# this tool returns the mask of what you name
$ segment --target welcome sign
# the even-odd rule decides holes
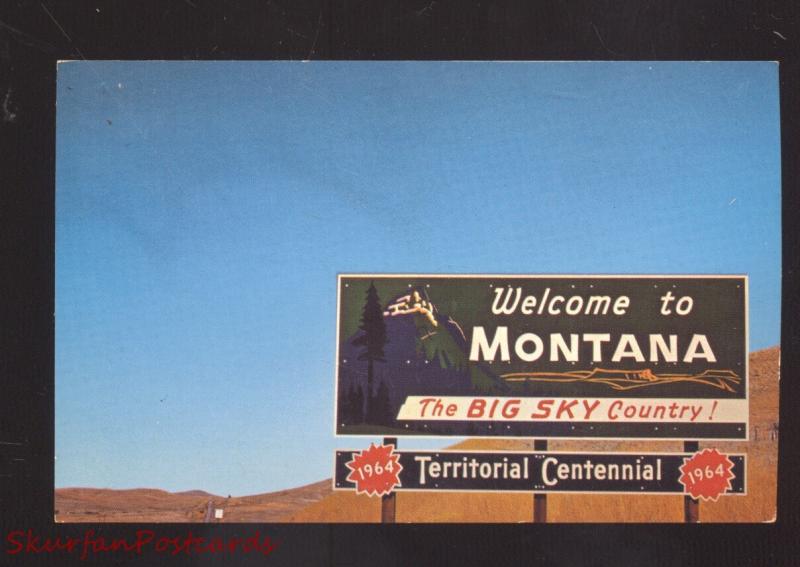
[[[748,430],[747,329],[747,278],[743,276],[669,276],[381,275],[353,274],[338,277],[336,433],[346,435],[386,435],[702,439],[746,439]]]

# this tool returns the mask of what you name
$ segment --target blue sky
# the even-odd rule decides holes
[[[752,351],[780,343],[780,165],[777,63],[685,63],[71,62],[59,64],[57,112],[56,330],[56,486],[145,487],[242,495],[290,487],[330,477],[334,448],[360,448],[367,439],[333,438],[336,273],[345,272],[482,273],[747,273],[750,277],[750,338]],[[448,442],[408,440],[404,447],[444,446]]]

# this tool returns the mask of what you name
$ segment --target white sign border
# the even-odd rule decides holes
[[[480,274],[423,274],[401,273],[353,273],[339,272],[337,276],[336,301],[336,330],[334,360],[335,371],[333,424],[334,438],[372,438],[383,437],[379,434],[339,433],[337,425],[338,407],[341,288],[343,278],[367,278],[380,279],[413,278],[443,279],[456,278],[474,279],[491,278],[538,279],[560,278],[593,279],[742,279],[744,283],[745,352],[744,353],[747,413],[744,423],[745,437],[627,437],[575,437],[571,436],[541,437],[550,440],[599,441],[677,441],[750,442],[750,386],[749,363],[750,352],[749,319],[749,274],[515,274],[511,273],[501,274],[492,273]],[[407,434],[391,432],[384,437],[436,439],[471,438],[504,439],[532,439],[535,437],[507,436],[481,436],[433,434]]]
[[[660,456],[676,456],[691,457],[697,452],[673,451],[662,451],[658,452],[644,451],[611,451],[607,452],[599,451],[538,451],[533,449],[525,451],[519,450],[448,450],[398,450],[394,448],[396,452],[431,454],[451,453],[456,454],[491,454],[495,455],[520,454],[532,455],[537,453],[551,455],[588,455],[611,456],[617,455]],[[559,494],[582,495],[627,495],[650,496],[689,496],[686,492],[583,491],[561,490],[556,491],[544,490],[489,490],[441,489],[437,488],[425,489],[404,488],[400,485],[393,493],[408,492],[444,492],[468,494],[473,493],[518,494],[541,494],[554,495]],[[743,492],[724,493],[720,496],[747,496],[749,476],[748,471],[748,459],[746,453],[731,453],[719,451],[727,457],[742,457],[745,472],[744,479]],[[342,492],[354,492],[355,488],[344,488],[336,486],[336,455],[334,455],[331,483],[333,491]],[[357,449],[337,449],[333,453],[356,453],[362,451]],[[711,449],[716,447],[705,447]]]

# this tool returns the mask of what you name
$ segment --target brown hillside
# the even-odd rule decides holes
[[[347,492],[333,492],[328,479],[310,485],[271,493],[227,499],[198,490],[176,493],[152,489],[117,490],[86,488],[65,488],[55,490],[56,522],[203,522],[208,503],[224,510],[223,522],[380,522],[380,500]],[[769,522],[775,517],[777,460],[777,436],[773,429],[777,425],[778,403],[779,348],[775,347],[750,354],[750,441],[734,443],[702,443],[700,447],[715,446],[725,451],[747,453],[747,496],[722,497],[717,503],[701,503],[699,520],[707,522]],[[398,522],[528,522],[532,520],[532,494],[428,493],[398,493],[396,513]],[[548,522],[681,522],[683,518],[683,496],[608,495],[552,495],[548,495]],[[550,441],[549,448],[553,450],[617,451],[681,451],[682,442]],[[531,449],[531,441],[524,440],[470,439],[451,448],[456,449]]]
[[[777,425],[778,405],[779,347],[775,347],[750,354],[750,441],[731,443],[701,443],[701,448],[713,445],[725,451],[747,453],[747,496],[722,497],[717,503],[701,503],[700,508],[700,522],[764,522],[774,520],[776,509],[777,437],[772,430]],[[396,516],[397,522],[529,522],[532,518],[532,494],[435,493],[397,493]],[[683,522],[683,496],[607,495],[552,495],[548,496],[548,522]],[[325,498],[290,516],[287,520],[295,522],[380,522],[380,500],[348,492],[335,492]],[[665,442],[550,441],[550,450],[617,451],[682,451],[682,442]],[[471,439],[457,445],[452,449],[531,449],[530,441],[479,439]]]
[[[214,508],[222,508],[224,512],[223,522],[274,522],[319,500],[331,492],[330,481],[324,481],[297,488],[252,496],[225,498],[197,490],[175,493],[151,489],[115,490],[108,489],[74,488],[55,489],[56,522],[144,522],[148,523],[179,522],[204,522],[209,500]]]

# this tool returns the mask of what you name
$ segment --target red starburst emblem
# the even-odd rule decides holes
[[[403,467],[399,464],[399,455],[394,453],[394,444],[376,446],[373,442],[369,448],[354,455],[352,460],[346,463],[351,472],[345,479],[356,484],[356,493],[372,496],[380,496],[390,493],[396,486],[400,486],[399,474]]]
[[[734,464],[726,455],[719,452],[715,449],[705,449],[696,453],[690,457],[684,458],[684,464],[679,467],[681,474],[679,480],[689,494],[696,499],[716,501],[721,494],[731,489],[731,481],[735,476],[732,471]]]

